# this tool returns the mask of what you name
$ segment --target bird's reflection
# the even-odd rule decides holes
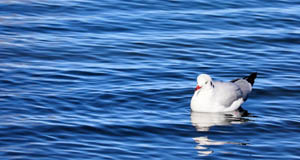
[[[244,123],[249,120],[244,116],[248,116],[250,114],[245,110],[241,108],[238,111],[222,113],[206,113],[192,112],[191,115],[191,121],[192,125],[196,128],[197,131],[201,132],[205,132],[209,131],[211,127],[216,126],[223,126],[235,124],[240,124]],[[219,145],[232,144],[243,145],[247,145],[244,143],[233,142],[221,141],[217,141],[209,139],[207,136],[200,136],[202,137],[197,137],[193,138],[194,140],[197,144],[196,148],[198,151],[199,155],[200,155],[204,156],[213,153],[213,150],[208,150],[207,146]]]
[[[209,131],[210,128],[214,126],[224,126],[234,124],[240,124],[245,122],[249,120],[248,119],[244,117],[249,115],[249,113],[247,111],[241,108],[239,110],[231,112],[221,113],[209,113],[195,112],[191,112],[191,122],[194,127],[195,125],[196,130],[199,131]]]

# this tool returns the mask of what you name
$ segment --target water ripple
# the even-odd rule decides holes
[[[277,0],[270,2],[253,0],[241,1],[233,0],[221,2],[217,1],[144,1],[102,1],[64,0],[59,2],[52,0],[1,0],[0,5],[1,9],[0,28],[0,107],[0,134],[1,158],[6,159],[156,159],[200,159],[232,159],[299,159],[300,155],[297,150],[299,138],[299,89],[300,80],[298,71],[299,65],[299,2],[294,0],[286,1]],[[211,74],[213,79],[227,81],[247,75],[252,72],[259,72],[252,94],[243,106],[247,114],[195,114],[190,112],[189,103],[195,87],[197,75],[201,73]]]

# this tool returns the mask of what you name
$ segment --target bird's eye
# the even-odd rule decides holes
[[[209,83],[207,82],[206,80],[205,84]]]

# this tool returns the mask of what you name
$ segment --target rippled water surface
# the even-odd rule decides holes
[[[188,1],[179,0],[161,1],[154,0],[140,1],[106,0],[102,1],[90,0],[0,0],[0,139],[0,159],[71,159],[181,159],[300,159],[300,101],[300,57],[300,3],[296,0],[276,0],[272,1],[256,0],[239,1],[235,0],[223,1],[194,0]],[[252,72],[259,72],[252,94],[243,106],[249,114],[237,112],[226,114],[213,114],[191,113],[189,105],[196,83],[196,76],[201,73],[210,74],[214,79],[226,81],[245,76]]]

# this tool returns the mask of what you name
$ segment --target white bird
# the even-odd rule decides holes
[[[247,99],[248,96],[252,89],[257,73],[253,73],[241,79],[236,79],[229,82],[213,81],[209,75],[205,74],[200,74],[197,78],[197,85],[193,96],[191,100],[191,110],[195,112],[229,112],[237,110]]]

